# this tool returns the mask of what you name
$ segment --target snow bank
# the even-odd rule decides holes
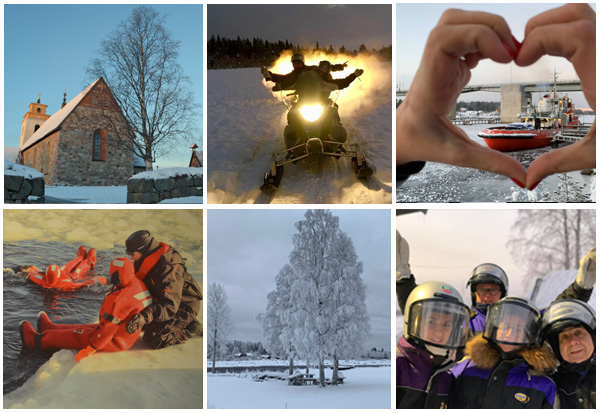
[[[77,363],[74,359],[75,350],[59,350],[20,388],[4,396],[4,408],[161,408],[202,408],[202,369],[203,363],[202,338],[194,338],[183,344],[159,350],[146,350],[140,339],[131,350],[117,353],[99,352]]]
[[[29,179],[39,178],[43,178],[43,174],[35,169],[21,165],[15,163],[10,161],[4,160],[4,174],[14,176],[22,176]]]
[[[197,176],[199,177],[203,175],[203,168],[193,167],[174,167],[172,168],[167,168],[150,171],[142,172],[138,174],[133,175],[129,180],[142,179],[159,179],[171,177],[188,175],[189,176]]]
[[[327,408],[344,409],[372,409],[376,408],[390,409],[391,391],[391,367],[365,367],[342,371],[344,383],[337,386],[327,386],[323,388],[315,385],[295,386],[289,386],[286,381],[276,380],[267,380],[263,382],[252,382],[253,373],[235,374],[207,374],[207,408],[228,408],[265,409],[269,408],[286,409],[310,408],[319,409]],[[331,370],[326,370],[326,377],[331,377]],[[311,369],[311,373],[318,375],[318,370]],[[235,391],[235,397],[231,396]]]
[[[203,197],[201,196],[189,196],[191,197],[187,197],[172,199],[168,199],[158,202],[161,204],[180,204],[184,203],[195,204],[202,204],[203,202]]]

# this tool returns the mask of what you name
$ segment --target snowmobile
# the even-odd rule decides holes
[[[284,131],[286,149],[278,153],[273,153],[270,168],[264,175],[264,182],[260,189],[264,194],[271,194],[277,189],[281,181],[284,165],[301,162],[305,164],[311,169],[320,164],[325,157],[342,158],[350,158],[353,169],[359,179],[365,179],[373,174],[373,170],[368,164],[360,151],[358,144],[346,144],[347,133],[341,123],[337,108],[337,104],[328,97],[331,92],[339,88],[336,84],[323,81],[317,71],[306,71],[298,76],[297,81],[287,89],[278,85],[272,90],[279,90],[282,94],[282,101],[288,110],[288,124]],[[289,106],[283,97],[283,90],[294,90],[285,96],[294,96],[293,101]]]

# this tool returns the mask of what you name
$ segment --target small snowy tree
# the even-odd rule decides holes
[[[220,284],[216,283],[210,283],[208,289],[207,316],[208,326],[207,330],[209,340],[208,345],[209,349],[209,353],[212,352],[212,372],[215,373],[216,358],[220,348],[224,347],[232,327],[230,317],[232,313],[227,301],[227,294],[224,287]]]

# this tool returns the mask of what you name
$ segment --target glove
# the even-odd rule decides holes
[[[95,353],[97,351],[90,345],[88,345],[88,346],[79,351],[75,356],[75,360],[79,362],[82,359],[91,355]]]
[[[364,72],[364,70],[362,69],[357,69],[354,71],[354,75],[357,77],[360,77]]]
[[[576,279],[576,283],[581,287],[585,289],[591,289],[594,287],[596,280],[596,250],[594,246],[580,261],[580,265]]]
[[[396,231],[396,282],[410,278],[411,272],[409,261],[409,246],[406,240],[402,237],[398,231]]]
[[[135,314],[129,321],[126,326],[126,331],[130,334],[134,333],[153,320],[153,315],[149,307],[147,307],[139,313]]]
[[[265,66],[261,66],[261,72],[265,79],[269,81],[272,79],[271,75]]]

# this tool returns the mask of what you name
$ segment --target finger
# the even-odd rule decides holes
[[[573,65],[578,75],[581,80],[583,91],[589,104],[595,109],[596,73],[596,51],[595,24],[586,19],[570,23],[540,26],[533,30],[525,40],[515,62],[518,66],[528,66],[535,62],[543,55],[561,56],[567,58]]]
[[[496,32],[486,25],[469,24],[451,26],[450,25],[438,26],[432,30],[428,43],[431,43],[434,48],[440,50],[449,56],[457,58],[465,56],[471,53],[480,53],[483,57],[488,58],[500,63],[507,63],[513,60],[510,52],[504,44]]]
[[[513,41],[510,28],[503,17],[493,14],[484,12],[472,11],[466,11],[458,9],[448,9],[443,14],[438,24],[451,25],[461,25],[465,24],[474,25],[485,25],[492,29],[511,50],[516,52],[517,48]]]
[[[530,189],[535,188],[540,181],[553,174],[592,168],[595,168],[596,164],[595,154],[596,152],[595,123],[593,128],[583,140],[559,149],[546,153],[535,160],[527,170],[526,188]]]
[[[582,3],[572,3],[544,12],[531,18],[527,23],[525,31],[525,37],[527,37],[531,31],[538,27],[548,25],[571,22],[579,20],[589,20],[595,24],[595,13],[589,5]]]
[[[468,53],[464,58],[465,63],[466,63],[469,68],[469,69],[473,69],[478,65],[479,61],[484,59],[484,56],[480,53]]]

